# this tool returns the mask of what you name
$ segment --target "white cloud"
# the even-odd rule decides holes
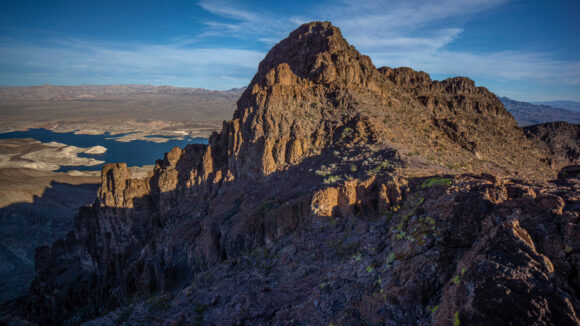
[[[255,13],[251,11],[244,10],[234,6],[228,1],[211,1],[205,0],[198,3],[203,9],[212,13],[220,16],[237,20],[245,21],[250,22],[259,22],[263,17],[259,14]]]
[[[201,35],[206,37],[209,36],[234,37],[245,39],[261,39],[266,44],[271,44],[271,39],[280,39],[286,36],[297,24],[292,23],[290,19],[275,13],[254,8],[244,9],[249,7],[248,6],[238,2],[223,0],[203,0],[199,2],[201,8],[219,17],[222,21],[210,20],[206,20],[204,23],[208,29]],[[223,22],[224,18],[228,22]]]
[[[437,31],[431,35],[427,35],[414,37],[408,36],[376,37],[365,35],[359,36],[356,40],[356,46],[363,47],[368,50],[377,49],[387,50],[388,49],[394,50],[401,49],[409,50],[414,49],[414,50],[421,49],[425,50],[441,48],[450,43],[458,37],[462,30],[458,28],[450,28]]]
[[[375,1],[344,1],[339,5],[328,11],[333,18],[343,26],[348,29],[360,29],[363,31],[390,30],[395,29],[399,30],[424,26],[429,23],[437,22],[445,19],[462,17],[487,10],[507,2],[507,0],[434,0],[430,1],[414,0],[399,1],[385,0],[377,0]]]
[[[0,66],[7,67],[17,62],[19,66],[18,75],[4,72],[2,77],[3,81],[12,80],[24,80],[28,77],[46,74],[54,80],[62,80],[64,84],[69,84],[77,77],[80,83],[115,83],[140,83],[165,84],[223,89],[242,86],[246,84],[265,54],[258,51],[228,48],[190,48],[172,44],[134,44],[94,43],[78,40],[58,40],[45,45],[7,44],[0,46]]]
[[[459,75],[491,80],[532,81],[547,84],[580,85],[580,62],[557,60],[549,53],[538,53],[506,49],[482,53],[462,50],[451,50],[448,46],[460,38],[466,22],[474,16],[507,3],[510,0],[435,0],[431,1],[415,0],[345,0],[337,2],[324,1],[295,15],[276,15],[269,12],[246,12],[240,3],[229,1],[212,1],[204,0],[199,4],[205,9],[221,18],[226,18],[229,22],[227,26],[219,26],[212,22],[207,23],[208,29],[217,28],[214,32],[235,31],[237,37],[246,38],[258,34],[258,39],[269,45],[275,43],[271,36],[282,34],[278,40],[284,37],[299,24],[314,20],[328,20],[340,28],[346,39],[363,53],[369,55],[377,65],[385,65],[393,67],[407,66],[434,74],[447,75]]]
[[[554,60],[547,54],[510,51],[493,52],[485,54],[444,50],[424,53],[418,52],[413,53],[402,51],[398,53],[370,53],[376,65],[386,65],[394,67],[401,66],[407,66],[434,74],[451,75],[457,75],[489,79],[495,79],[499,81],[510,80],[528,81],[533,80],[544,83],[557,83],[565,85],[574,85],[580,83],[580,62],[570,62]]]
[[[532,81],[540,85],[580,85],[580,62],[557,60],[549,53],[527,52],[521,49],[502,49],[481,53],[452,46],[466,34],[467,22],[475,16],[503,5],[509,0],[363,0],[322,1],[310,6],[295,7],[289,12],[275,11],[245,4],[240,1],[214,0],[201,0],[198,5],[211,16],[203,18],[204,30],[199,34],[177,36],[167,43],[161,44],[91,42],[86,40],[52,40],[42,45],[23,44],[18,42],[0,42],[0,81],[10,84],[27,84],[31,80],[54,80],[62,84],[83,83],[140,83],[165,84],[222,89],[247,85],[257,68],[267,49],[285,37],[300,24],[314,20],[328,20],[340,27],[346,39],[363,53],[369,55],[376,64],[394,67],[407,66],[433,74],[446,76],[459,75],[506,84],[505,81]],[[223,47],[208,47],[201,44],[210,39],[214,45],[224,39]],[[255,47],[256,42],[262,42],[262,47]]]

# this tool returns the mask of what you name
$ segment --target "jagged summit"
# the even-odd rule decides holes
[[[135,207],[135,198],[150,197],[153,202],[163,202],[164,193],[175,192],[177,197],[186,197],[197,188],[242,179],[255,180],[300,164],[306,158],[319,157],[335,147],[373,146],[373,152],[396,150],[413,165],[438,166],[447,172],[497,172],[509,174],[516,170],[526,176],[548,177],[548,168],[539,152],[532,147],[514,120],[495,96],[483,87],[476,87],[473,81],[462,76],[442,81],[432,81],[428,74],[407,68],[375,68],[369,57],[362,55],[342,37],[340,30],[328,22],[312,22],[301,26],[272,48],[261,63],[256,74],[237,103],[237,109],[232,120],[224,122],[222,131],[211,136],[208,145],[191,145],[182,150],[175,149],[160,160],[147,180],[134,180],[122,165],[109,165],[103,171],[103,184],[99,193],[99,203],[104,206],[121,207]],[[416,156],[423,158],[414,163]]]
[[[382,92],[375,81],[380,79],[377,71],[369,58],[362,55],[346,42],[338,29],[327,22],[315,22],[303,25],[275,46],[265,57],[252,81],[238,102],[238,107],[234,115],[234,120],[226,124],[220,139],[246,140],[246,144],[233,144],[233,148],[240,148],[234,152],[236,168],[231,173],[236,176],[269,174],[299,161],[310,152],[315,152],[332,143],[333,133],[339,125],[346,123],[345,116],[352,120],[357,113],[357,109],[347,104],[350,100],[344,98],[344,91],[373,90]],[[252,157],[243,156],[246,151],[250,152]]]
[[[407,68],[375,68],[370,58],[361,54],[343,38],[339,29],[328,22],[312,22],[301,26],[272,48],[260,65],[257,73],[239,101],[233,120],[225,124],[221,135],[212,137],[211,145],[228,138],[229,170],[226,174],[234,177],[267,175],[283,169],[334,144],[343,130],[358,125],[357,139],[383,144],[399,149],[404,153],[419,153],[426,157],[432,157],[431,163],[465,171],[491,171],[509,174],[518,169],[526,175],[542,178],[546,173],[541,154],[534,150],[515,121],[494,94],[465,77],[456,77],[439,82],[431,80],[428,74]],[[529,165],[514,167],[515,161],[525,161]]]
[[[346,83],[352,83],[358,68],[359,72],[372,74],[374,67],[369,57],[362,55],[344,39],[339,28],[335,27],[329,22],[312,22],[303,25],[294,31],[286,38],[272,48],[260,64],[257,73],[250,84],[258,83],[261,87],[272,82],[267,76],[271,69],[276,68],[282,64],[287,64],[292,73],[300,78],[310,80],[315,83],[329,84],[340,80]],[[358,82],[362,84],[364,82],[361,77]]]

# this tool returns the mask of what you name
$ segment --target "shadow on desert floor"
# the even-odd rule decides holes
[[[34,196],[33,203],[15,203],[0,209],[0,302],[16,297],[26,288],[35,276],[34,267],[34,257],[36,247],[49,244],[62,237],[72,230],[74,217],[81,206],[91,203],[96,197],[99,184],[88,184],[74,185],[52,181],[41,196]]]

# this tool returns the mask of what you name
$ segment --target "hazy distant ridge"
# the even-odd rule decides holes
[[[576,111],[580,112],[580,102],[572,101],[548,101],[544,102],[532,102],[533,104],[544,105],[548,105],[556,108],[560,108],[568,110]]]
[[[56,86],[52,85],[32,86],[0,87],[0,99],[40,100],[86,99],[103,96],[156,95],[173,95],[177,96],[184,95],[222,95],[227,94],[238,95],[242,93],[245,88],[235,88],[223,91],[211,90],[201,88],[197,88],[166,86],[142,85],[136,84],[124,84],[122,85],[90,85],[68,86]]]
[[[168,86],[138,85],[95,85],[63,86],[43,85],[26,87],[0,87],[0,109],[2,116],[0,123],[0,132],[5,132],[35,128],[43,128],[59,132],[73,132],[78,131],[82,133],[99,134],[106,132],[115,133],[133,133],[128,141],[138,139],[156,141],[146,136],[155,135],[175,136],[188,134],[193,137],[206,137],[221,126],[222,121],[230,117],[237,101],[244,89],[238,88],[224,91]]]
[[[520,126],[526,126],[549,122],[559,121],[563,121],[575,124],[580,124],[580,112],[555,107],[548,105],[537,105],[526,102],[523,102],[510,99],[506,97],[499,98],[506,108],[514,117]]]

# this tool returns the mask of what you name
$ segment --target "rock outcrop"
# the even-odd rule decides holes
[[[573,178],[580,179],[580,165],[571,165],[565,167],[559,171],[558,175],[558,179],[566,179]]]
[[[406,68],[375,68],[370,59],[356,51],[330,23],[315,22],[301,26],[273,48],[259,65],[258,72],[239,100],[233,119],[224,123],[222,131],[211,136],[208,145],[192,145],[166,153],[146,179],[133,179],[125,164],[108,164],[103,168],[101,190],[94,204],[81,210],[75,220],[75,231],[51,246],[37,249],[36,266],[38,275],[28,294],[5,307],[13,320],[24,319],[45,325],[74,324],[111,312],[93,323],[166,324],[392,324],[449,325],[461,322],[468,324],[578,324],[580,259],[577,239],[579,211],[578,184],[573,178],[547,184],[540,180],[555,176],[555,169],[542,160],[544,152],[534,147],[494,95],[465,77],[433,82],[427,74]],[[466,172],[470,175],[416,177],[434,171]],[[518,173],[520,180],[505,179]],[[480,173],[489,171],[504,177]]]

